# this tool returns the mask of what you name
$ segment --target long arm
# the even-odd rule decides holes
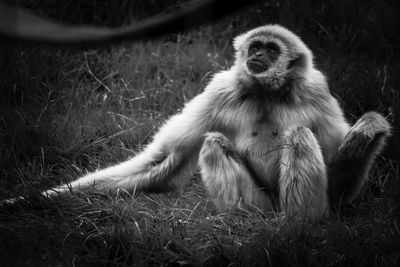
[[[137,191],[158,192],[174,190],[186,180],[194,172],[196,167],[198,154],[203,138],[204,133],[210,128],[212,123],[209,118],[211,101],[206,91],[187,103],[182,112],[172,117],[165,123],[154,137],[152,142],[140,153],[131,159],[119,164],[84,176],[68,185],[64,185],[44,192],[46,195],[69,190],[70,188],[74,191],[84,191],[93,188],[100,191],[111,192],[121,189],[132,192]]]

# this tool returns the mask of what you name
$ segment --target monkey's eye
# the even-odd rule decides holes
[[[263,48],[263,43],[259,42],[253,42],[249,47],[248,54],[251,55],[255,54],[258,51]]]
[[[279,53],[280,50],[278,46],[274,43],[270,43],[272,42],[268,43],[265,46],[268,52],[268,53],[272,54],[276,54]]]

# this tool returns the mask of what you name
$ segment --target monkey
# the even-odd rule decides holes
[[[235,60],[233,66],[214,75],[204,91],[185,104],[182,111],[168,119],[145,148],[134,157],[124,162],[86,175],[73,182],[45,191],[47,196],[62,192],[95,190],[111,193],[121,189],[131,192],[165,192],[179,189],[199,169],[202,182],[209,198],[213,201],[219,213],[237,209],[275,211],[282,212],[290,216],[307,216],[313,218],[323,218],[332,210],[353,200],[365,183],[374,160],[381,151],[391,131],[390,123],[380,114],[372,111],[364,114],[352,127],[347,121],[337,99],[330,93],[326,78],[314,65],[312,52],[296,34],[279,25],[264,25],[241,34],[234,39]]]

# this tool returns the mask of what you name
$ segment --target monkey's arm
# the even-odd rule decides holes
[[[350,201],[356,196],[367,179],[370,168],[375,158],[381,151],[385,143],[386,139],[390,134],[390,125],[383,116],[375,112],[369,112],[362,116],[350,130],[346,136],[343,143],[339,148],[328,169],[329,180],[328,193],[331,207],[334,209]]]
[[[140,153],[131,159],[120,164],[98,171],[86,175],[68,185],[64,185],[45,192],[45,194],[52,194],[56,192],[67,191],[70,189],[79,191],[86,190],[93,188],[100,191],[109,192],[115,191],[119,189],[130,191],[145,191],[152,192],[169,191],[174,189],[178,186],[194,172],[196,167],[198,154],[203,138],[203,134],[210,129],[212,122],[209,117],[212,101],[206,90],[186,104],[181,113],[173,116],[165,123],[154,137],[152,142]]]

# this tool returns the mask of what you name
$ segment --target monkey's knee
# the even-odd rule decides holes
[[[283,154],[291,160],[297,160],[302,159],[307,160],[314,160],[318,161],[322,158],[321,149],[316,138],[310,129],[306,127],[298,127],[286,132],[285,136],[286,136],[284,153]]]
[[[203,163],[207,165],[214,165],[220,163],[229,153],[232,149],[231,145],[227,138],[223,134],[216,132],[207,133],[202,147],[200,151],[199,157],[200,163]]]
[[[286,145],[282,152],[282,156],[280,170],[279,189],[280,187],[280,202],[281,208],[289,216],[298,216],[322,217],[328,210],[327,187],[327,180],[326,169],[320,147],[317,140],[311,130],[305,127],[299,127],[287,133],[287,140]]]
[[[338,152],[343,157],[350,159],[358,159],[369,156],[369,154],[375,154],[379,152],[383,146],[387,137],[390,135],[391,127],[389,123],[383,116],[376,112],[368,112],[361,117],[354,125],[350,130],[345,139],[343,143],[340,147]]]
[[[353,130],[358,131],[360,131],[367,135],[372,136],[382,133],[383,134],[389,134],[390,132],[391,127],[388,121],[380,114],[376,112],[372,111],[365,114],[357,121],[353,128]]]
[[[222,134],[217,132],[207,133],[199,155],[199,164],[201,169],[209,171],[215,171],[219,169],[226,169],[226,167],[229,163],[229,155],[234,153],[230,143],[226,137]],[[232,151],[231,153],[228,151]]]

